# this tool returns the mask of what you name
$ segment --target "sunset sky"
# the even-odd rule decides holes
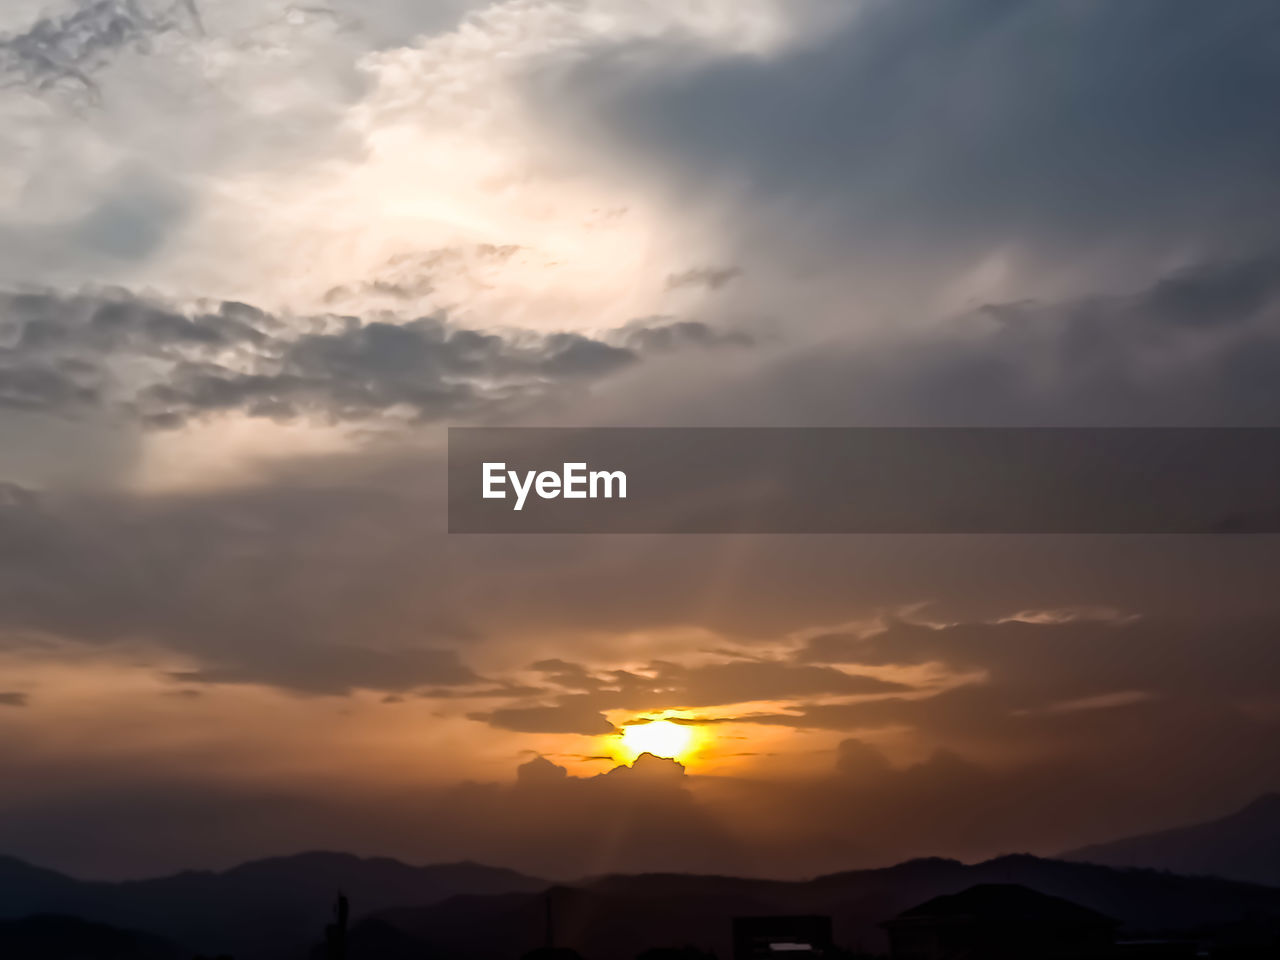
[[[1273,1],[1065,0],[349,0],[297,5],[264,0],[9,0],[0,11],[0,817],[0,852],[91,877],[137,876],[319,847],[429,861],[468,858],[563,878],[611,870],[684,869],[795,876],[935,854],[970,858],[1019,849],[1046,853],[1226,812],[1280,785],[1280,541],[1268,536],[509,536],[445,534],[445,427],[460,424],[625,426],[996,425],[1280,425],[1280,8]]]

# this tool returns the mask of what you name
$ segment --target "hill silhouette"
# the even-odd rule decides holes
[[[189,960],[189,955],[177,945],[157,937],[72,917],[53,915],[36,915],[21,919],[0,922],[0,956],[13,960],[122,960]]]
[[[1187,878],[1154,871],[1123,870],[1015,854],[972,865],[941,859],[915,860],[890,868],[833,874],[802,882],[665,874],[603,877],[575,887],[558,887],[551,893],[557,942],[593,960],[630,960],[645,950],[685,945],[723,956],[731,955],[729,937],[732,917],[779,914],[821,914],[833,917],[835,942],[849,948],[879,952],[887,947],[880,923],[921,902],[983,884],[1019,884],[1116,918],[1129,935],[1201,932],[1223,928],[1255,916],[1280,916],[1280,889],[1213,878]],[[396,928],[420,943],[420,955],[463,960],[516,956],[545,936],[547,894],[511,894],[495,897],[464,896],[426,907],[384,911],[352,930],[353,951],[366,940],[369,923]]]
[[[881,869],[844,872],[798,881],[673,874],[611,875],[550,888],[543,881],[507,870],[467,864],[414,867],[389,859],[368,859],[336,853],[313,853],[252,862],[223,872],[188,872],[156,879],[118,883],[83,882],[12,859],[0,859],[0,928],[75,942],[77,937],[136,938],[138,958],[164,960],[170,942],[180,944],[186,956],[228,954],[239,960],[306,960],[318,945],[339,888],[350,898],[354,921],[349,935],[350,955],[441,960],[514,960],[546,942],[549,911],[556,945],[574,950],[589,960],[632,960],[643,951],[679,947],[729,956],[732,917],[814,913],[833,917],[835,941],[849,948],[876,952],[885,949],[882,922],[917,904],[984,884],[1018,884],[1118,919],[1127,935],[1209,933],[1260,918],[1280,918],[1280,888],[1231,881],[1013,855],[970,865],[947,859],[920,859]],[[52,948],[24,955],[57,960],[62,955]],[[28,914],[63,914],[55,920],[20,919]],[[0,939],[0,956],[22,958],[24,953],[4,950]],[[103,949],[80,956],[113,956]]]
[[[204,954],[231,954],[239,958],[278,956],[305,943],[326,919],[335,891],[342,888],[363,913],[399,906],[429,904],[460,894],[491,894],[542,889],[546,882],[508,870],[467,863],[415,867],[389,858],[362,858],[348,854],[317,852],[250,862],[222,872],[190,871],[162,878],[114,883],[81,881],[10,858],[0,858],[0,920],[20,918],[30,914],[61,914],[162,935]]]
[[[1159,868],[1185,874],[1205,874],[1280,886],[1280,792],[1260,797],[1242,809],[1218,820],[1088,846],[1062,854],[1063,858],[1112,866],[1129,866]]]

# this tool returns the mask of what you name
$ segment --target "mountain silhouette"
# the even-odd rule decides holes
[[[1158,868],[1191,875],[1204,874],[1280,886],[1280,793],[1270,793],[1260,797],[1242,809],[1221,819],[1084,847],[1061,855],[1066,859],[1108,865]]]
[[[733,917],[785,914],[831,915],[835,941],[847,948],[881,953],[887,948],[882,922],[922,902],[984,884],[1017,884],[1118,919],[1126,934],[1136,936],[1213,932],[1258,916],[1280,916],[1280,889],[1205,877],[1181,877],[1155,871],[1122,870],[1015,854],[972,865],[941,859],[918,860],[883,869],[834,874],[803,882],[665,874],[601,877],[573,887],[556,887],[550,895],[556,945],[571,948],[591,960],[630,960],[646,950],[683,945],[723,957],[731,955],[730,930]],[[353,955],[373,939],[370,924],[384,937],[387,925],[416,940],[420,956],[465,960],[517,957],[532,946],[546,941],[548,893],[485,897],[463,896],[425,907],[384,911],[354,927],[351,937]]]
[[[984,884],[1017,884],[1117,919],[1126,935],[1209,935],[1261,921],[1268,931],[1280,915],[1280,888],[1226,880],[1013,855],[970,865],[947,859],[919,859],[883,869],[842,872],[802,882],[675,874],[610,875],[558,887],[518,873],[468,863],[422,867],[333,853],[312,853],[248,863],[222,872],[188,872],[156,879],[118,883],[83,882],[9,858],[0,858],[0,957],[57,960],[64,956],[168,960],[171,943],[181,944],[183,956],[228,954],[239,960],[303,960],[317,955],[339,889],[350,899],[353,922],[347,938],[350,957],[381,957],[387,960],[513,960],[549,943],[592,960],[632,960],[645,951],[677,947],[729,957],[731,921],[736,917],[795,914],[831,916],[835,942],[853,950],[884,952],[884,921],[924,902]],[[48,948],[5,950],[6,934],[16,943],[46,943]],[[117,945],[131,943],[133,953],[112,954]],[[101,947],[75,948],[92,941]]]
[[[0,921],[35,914],[65,914],[116,926],[144,930],[176,941],[201,954],[233,954],[238,960],[281,955],[306,944],[326,920],[336,891],[342,889],[363,914],[397,906],[430,904],[460,894],[492,894],[543,889],[546,882],[508,870],[467,863],[414,867],[389,858],[362,858],[348,854],[317,852],[250,862],[222,872],[190,871],[160,878],[116,883],[80,881],[9,858],[0,858]]]
[[[80,898],[92,884],[87,884],[54,871],[34,866],[13,857],[0,856],[0,920],[21,917],[34,913],[56,912],[81,913],[83,902]]]
[[[175,944],[153,936],[71,917],[55,915],[36,915],[21,919],[0,922],[0,956],[10,960],[188,960],[189,955]]]

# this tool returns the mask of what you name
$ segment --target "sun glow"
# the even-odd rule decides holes
[[[657,720],[625,726],[621,736],[623,750],[629,760],[633,760],[644,752],[660,757],[681,760],[691,756],[697,744],[698,738],[695,727],[675,723],[669,720]]]

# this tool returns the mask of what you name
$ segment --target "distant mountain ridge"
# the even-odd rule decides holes
[[[151,935],[125,930],[73,917],[54,915],[36,915],[17,920],[0,921],[0,956],[14,960],[86,960],[189,960],[189,954],[176,944]]]
[[[958,893],[980,884],[1018,884],[1118,919],[1128,935],[1185,934],[1225,929],[1256,916],[1280,918],[1280,889],[1207,877],[1182,877],[1150,870],[1124,870],[1013,854],[973,865],[942,859],[913,860],[888,868],[831,874],[808,881],[783,881],[669,874],[604,876],[575,887],[555,887],[548,893],[456,898],[426,907],[383,911],[357,925],[352,933],[353,950],[380,956],[381,944],[396,943],[395,957],[426,956],[451,960],[513,960],[544,940],[550,911],[558,945],[570,947],[589,960],[630,960],[649,948],[689,945],[722,956],[731,956],[730,931],[733,917],[778,914],[824,914],[832,917],[836,942],[848,948],[883,952],[886,946],[881,924],[901,912],[938,896]]]
[[[338,889],[344,891],[362,914],[399,906],[422,906],[462,894],[484,895],[542,890],[546,882],[514,871],[466,862],[416,867],[388,858],[364,858],[342,853],[316,852],[249,862],[225,871],[188,871],[165,877],[117,883],[79,880],[8,857],[0,857],[0,921],[18,919],[34,914],[63,914],[127,929],[144,930],[208,954],[229,953],[239,957],[282,956],[321,930]]]
[[[1237,880],[1280,885],[1280,793],[1268,793],[1235,812],[1215,820],[1084,847],[1062,854],[1063,859],[1120,867],[1144,867],[1168,870],[1182,874],[1219,876]]]
[[[727,957],[732,917],[784,913],[831,915],[838,943],[852,948],[883,950],[883,922],[922,902],[982,884],[1018,884],[1116,918],[1130,935],[1189,933],[1198,936],[1260,917],[1280,925],[1280,887],[1012,854],[972,865],[941,858],[918,859],[879,869],[847,871],[796,881],[674,874],[604,875],[561,887],[514,871],[469,863],[414,867],[393,859],[320,852],[254,861],[223,871],[189,871],[161,878],[115,883],[82,881],[11,858],[0,856],[0,936],[22,943],[43,936],[53,945],[40,957],[56,960],[60,943],[137,943],[159,958],[177,944],[184,956],[230,954],[241,960],[305,960],[320,938],[338,890],[349,896],[353,912],[352,955],[443,960],[513,960],[546,940],[549,915],[559,944],[573,947],[590,960],[630,960],[649,947],[693,945]],[[1280,798],[1266,798],[1208,828],[1229,822],[1232,836],[1267,828],[1280,806]]]

